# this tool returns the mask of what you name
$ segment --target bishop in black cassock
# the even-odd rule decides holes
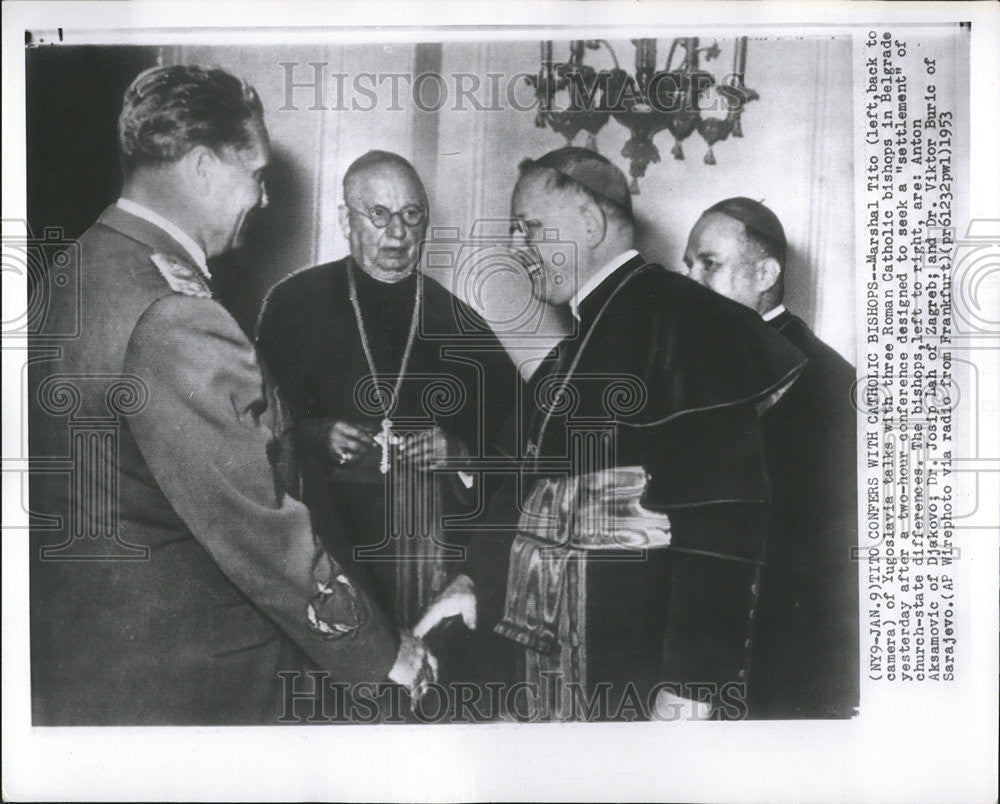
[[[513,396],[517,378],[514,366],[482,317],[416,268],[426,227],[427,204],[423,186],[410,164],[393,154],[372,152],[354,163],[345,176],[342,224],[352,248],[350,257],[296,272],[271,289],[259,319],[257,345],[263,363],[288,409],[297,483],[321,535],[327,521],[346,520],[353,537],[351,553],[340,557],[366,575],[402,628],[412,627],[426,603],[446,585],[453,567],[465,558],[463,540],[444,520],[479,505],[481,478],[459,471],[463,464],[487,453],[498,410]],[[390,444],[382,448],[383,421],[391,419]]]
[[[687,704],[698,716],[727,711],[732,718],[746,715],[746,688],[771,504],[759,414],[793,383],[805,363],[801,354],[749,311],[647,261],[632,249],[631,205],[625,177],[600,155],[569,147],[524,164],[512,201],[513,234],[538,296],[574,312],[577,332],[558,345],[527,386],[522,470],[506,491],[508,529],[498,511],[495,531],[475,538],[465,570],[427,614],[446,616],[463,607],[456,601],[473,587],[478,605],[478,628],[494,659],[484,672],[496,680],[506,644],[510,681],[525,682],[527,702],[509,701],[514,716],[532,719],[626,719],[688,715],[658,708],[660,700]],[[544,233],[553,229],[577,248],[577,264],[552,259]]]
[[[757,622],[750,699],[750,716],[764,718],[817,718],[850,717],[858,705],[859,665],[856,464],[856,412],[852,400],[855,369],[783,305],[786,237],[778,217],[762,203],[739,196],[715,204],[702,215],[691,234],[685,259],[692,278],[753,310],[808,358],[808,363],[797,384],[763,417],[764,434],[774,507]]]

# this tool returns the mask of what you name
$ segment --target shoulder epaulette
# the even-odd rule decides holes
[[[176,292],[195,297],[212,298],[212,293],[203,276],[197,268],[189,264],[162,253],[154,253],[150,258],[170,287]]]

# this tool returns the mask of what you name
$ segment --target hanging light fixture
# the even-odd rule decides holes
[[[621,153],[630,162],[631,192],[639,193],[638,180],[644,177],[649,164],[660,162],[660,152],[654,142],[655,135],[666,128],[675,139],[671,152],[675,159],[684,159],[683,141],[696,131],[708,145],[703,162],[715,165],[714,145],[730,136],[743,137],[742,116],[746,104],[760,96],[744,84],[748,38],[741,37],[735,41],[732,72],[718,85],[713,75],[699,67],[702,55],[707,63],[719,57],[721,51],[717,42],[702,48],[697,37],[673,39],[663,69],[657,69],[657,39],[632,39],[636,51],[634,76],[621,68],[612,46],[605,40],[572,40],[568,62],[552,62],[553,42],[542,41],[540,73],[527,79],[535,91],[538,104],[535,122],[538,127],[550,127],[570,144],[582,129],[588,132],[586,147],[596,150],[596,135],[612,117],[632,133]],[[584,63],[585,50],[603,47],[611,53],[614,69],[598,71]],[[703,104],[713,90],[727,112],[722,118],[703,115]],[[556,107],[557,95],[566,92],[566,104]],[[683,53],[674,67],[676,54]]]

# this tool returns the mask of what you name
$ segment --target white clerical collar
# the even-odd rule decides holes
[[[206,278],[210,279],[205,252],[193,239],[177,226],[165,218],[146,207],[130,199],[122,197],[117,200],[117,207],[156,226],[164,231],[183,247]]]
[[[770,321],[787,311],[783,304],[780,304],[774,308],[761,316],[765,322]]]
[[[638,250],[631,249],[614,258],[588,279],[577,291],[571,299],[569,305],[574,318],[579,319],[579,306],[586,297],[591,293],[606,279],[619,268],[638,255]]]

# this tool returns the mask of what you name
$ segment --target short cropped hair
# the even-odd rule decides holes
[[[384,165],[392,165],[408,171],[415,177],[423,189],[423,184],[415,168],[407,159],[396,153],[382,150],[370,150],[350,164],[343,177],[343,188],[345,195],[350,181],[357,175],[372,167]]]
[[[608,216],[633,226],[635,222],[631,196],[626,179],[622,171],[597,152],[585,148],[573,147],[564,147],[536,159],[524,159],[519,165],[519,181],[543,177],[545,190],[576,192],[584,195],[597,204]]]
[[[249,148],[264,129],[262,104],[255,89],[244,81],[221,69],[205,69],[194,66],[175,65],[148,69],[139,74],[126,91],[118,124],[118,139],[123,170],[126,176],[136,168],[176,162],[196,146],[204,146],[216,151],[226,147],[242,150]]]

